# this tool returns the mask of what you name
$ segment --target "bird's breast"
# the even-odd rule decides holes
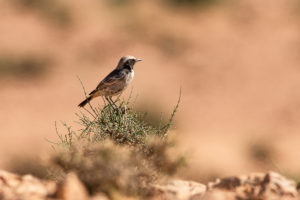
[[[127,78],[126,81],[128,85],[133,79],[134,77],[134,71],[132,70],[127,76]]]

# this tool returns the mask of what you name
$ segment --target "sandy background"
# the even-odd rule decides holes
[[[0,126],[0,168],[7,168],[7,162],[16,156],[39,156],[52,150],[45,138],[56,141],[54,122],[64,121],[72,125],[76,119],[77,105],[84,97],[77,75],[81,78],[87,90],[92,90],[102,78],[114,68],[121,56],[129,54],[144,60],[135,66],[134,92],[139,95],[136,106],[155,113],[163,112],[166,118],[176,103],[180,86],[182,89],[182,100],[176,119],[176,128],[173,132],[181,150],[187,154],[189,165],[179,174],[186,178],[203,181],[209,180],[216,176],[232,175],[256,171],[276,170],[297,180],[300,176],[300,31],[300,3],[296,0],[234,0],[222,1],[206,6],[173,6],[162,0],[146,1],[119,1],[89,0],[57,1],[44,7],[18,5],[18,1],[0,0]],[[46,59],[49,64],[36,74],[13,73],[1,70],[1,59],[20,60],[29,57]],[[101,98],[94,102],[99,103]]]

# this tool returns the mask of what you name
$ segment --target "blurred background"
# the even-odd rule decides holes
[[[88,91],[92,90],[104,76],[114,68],[121,56],[129,54],[144,60],[135,66],[134,95],[138,94],[137,109],[149,111],[149,120],[158,120],[162,111],[164,118],[168,117],[177,101],[180,87],[182,88],[182,98],[173,133],[178,144],[179,150],[187,156],[188,166],[179,173],[181,177],[204,182],[220,176],[234,175],[257,171],[275,170],[297,180],[300,176],[300,0],[152,0],[75,0],[71,1],[59,0],[0,0],[0,124],[0,168],[9,168],[7,163],[23,158],[45,155],[52,150],[48,140],[57,141],[54,123],[63,121],[76,126],[76,112],[81,111],[77,106],[85,97],[77,76],[80,78]],[[100,97],[94,104],[102,103]],[[128,96],[130,89],[123,95]]]

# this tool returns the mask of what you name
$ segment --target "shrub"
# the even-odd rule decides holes
[[[75,131],[69,125],[63,124],[66,128],[67,134],[61,134],[57,131],[60,141],[56,145],[58,152],[53,155],[51,159],[51,166],[55,168],[55,174],[57,178],[62,178],[70,171],[76,172],[81,180],[86,186],[91,193],[99,192],[103,192],[112,197],[115,191],[124,195],[141,196],[146,196],[152,194],[149,186],[162,177],[166,177],[175,173],[178,167],[183,164],[183,157],[171,155],[169,151],[171,144],[168,140],[168,131],[171,125],[180,101],[180,96],[176,105],[168,122],[165,124],[160,123],[156,126],[149,125],[144,120],[144,114],[134,110],[134,103],[131,103],[131,96],[127,101],[122,100],[118,97],[116,102],[106,104],[105,101],[103,106],[94,107],[89,104],[89,108],[84,111],[77,114],[82,129]]]

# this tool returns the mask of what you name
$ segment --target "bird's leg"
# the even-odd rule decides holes
[[[108,108],[110,104],[111,106],[111,104],[107,96],[102,96],[104,97],[103,100],[105,105],[102,110],[101,112],[107,108],[107,106]],[[104,99],[105,97],[105,101]],[[106,104],[106,102],[107,102],[107,103]]]
[[[108,98],[109,97],[105,96],[106,101],[109,102]]]
[[[109,105],[111,105],[111,103],[108,97],[106,95],[105,98]]]
[[[109,98],[112,103],[115,107],[116,109],[117,107],[117,106],[113,100],[111,96]]]
[[[113,101],[112,102],[111,97],[105,96],[106,101],[107,99],[108,104],[112,106],[113,109],[115,109],[115,105]]]
[[[120,109],[122,113],[125,114],[126,114],[126,103],[125,106],[122,106],[121,102],[120,105],[120,106],[118,110],[120,111]],[[118,102],[119,97],[114,101],[113,102],[112,97],[110,97],[111,102],[112,101],[116,108],[117,110],[118,106],[116,104],[117,100]]]

